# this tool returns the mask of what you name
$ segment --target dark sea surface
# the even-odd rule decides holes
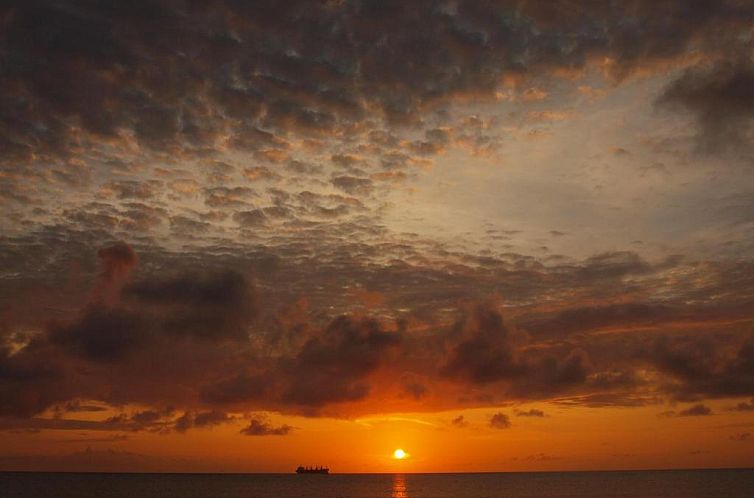
[[[279,474],[116,474],[94,473],[0,473],[0,497],[5,498],[95,498],[201,498],[283,498],[294,497],[371,498],[375,497],[412,498],[449,497],[460,498],[574,498],[578,497],[693,498],[754,498],[754,470],[674,470],[667,471],[581,472],[451,474],[355,474],[311,475]]]

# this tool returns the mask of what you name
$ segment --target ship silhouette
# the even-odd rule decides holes
[[[309,467],[299,466],[296,470],[296,474],[329,474],[329,468],[327,467],[315,466],[317,467]]]

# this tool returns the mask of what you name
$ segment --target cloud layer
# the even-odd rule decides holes
[[[683,402],[674,416],[711,416],[706,400],[736,398],[733,411],[749,411],[754,390],[754,282],[751,171],[753,6],[739,1],[591,2],[304,2],[164,1],[135,2],[35,2],[0,9],[0,204],[4,212],[0,245],[0,427],[10,430],[60,428],[122,431],[185,432],[239,422],[248,436],[287,435],[296,428],[277,424],[261,413],[348,417],[387,411],[436,411],[546,400],[559,406],[624,407]],[[508,428],[515,421],[545,417],[545,409],[513,410],[492,416],[490,428]],[[60,418],[99,412],[109,412],[98,421]],[[469,422],[459,415],[451,424],[462,428]]]

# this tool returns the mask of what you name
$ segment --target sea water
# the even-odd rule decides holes
[[[754,498],[754,470],[717,470],[702,470],[579,472],[420,474],[342,474],[320,475],[270,474],[118,474],[96,473],[0,473],[0,498],[255,498],[374,498],[378,497],[401,498],[648,498]]]

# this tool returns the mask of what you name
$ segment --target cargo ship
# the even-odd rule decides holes
[[[296,474],[329,474],[329,467],[309,467],[299,466],[296,470]]]

